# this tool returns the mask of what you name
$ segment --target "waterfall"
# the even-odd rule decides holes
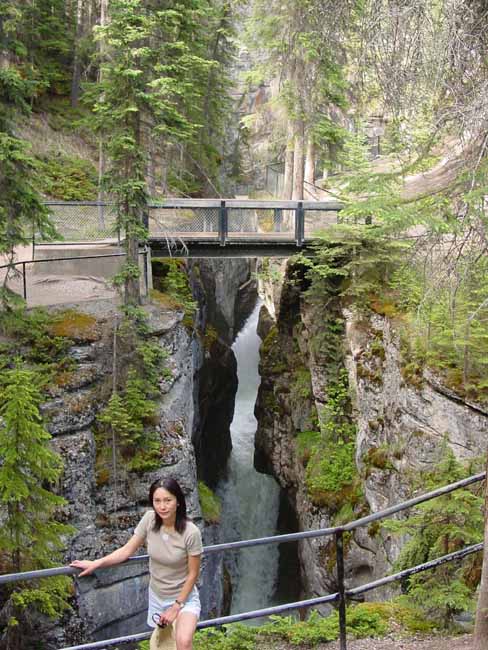
[[[218,491],[223,503],[222,514],[223,540],[228,541],[261,537],[276,534],[279,505],[279,486],[272,477],[259,473],[253,468],[254,440],[257,427],[254,410],[260,379],[258,371],[260,339],[256,331],[261,304],[259,301],[234,343],[233,348],[237,361],[237,371],[239,383],[235,401],[234,417],[231,425],[232,451],[229,461],[228,479],[219,486]],[[279,555],[277,544],[243,549],[229,553],[229,569],[231,574],[233,590],[231,613],[235,613],[252,610],[271,605],[277,584]]]

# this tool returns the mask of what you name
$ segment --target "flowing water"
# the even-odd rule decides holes
[[[237,369],[239,384],[236,396],[234,417],[231,425],[232,451],[229,461],[228,479],[220,485],[218,492],[223,500],[222,516],[223,540],[227,541],[267,536],[276,534],[279,505],[279,486],[273,478],[257,472],[253,466],[254,442],[257,424],[254,414],[254,406],[260,381],[258,370],[260,340],[256,331],[261,303],[259,302],[232,346],[237,360]],[[267,545],[236,551],[228,554],[233,590],[231,614],[252,610],[271,605],[277,584],[279,555],[277,545]]]

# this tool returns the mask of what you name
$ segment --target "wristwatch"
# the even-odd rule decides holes
[[[174,602],[178,605],[179,605],[180,608],[184,606],[184,603],[181,601],[177,599],[176,598]]]

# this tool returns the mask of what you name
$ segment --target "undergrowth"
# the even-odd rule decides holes
[[[195,650],[257,650],[275,641],[288,643],[292,646],[312,648],[319,644],[336,640],[339,635],[339,618],[337,610],[324,618],[314,610],[307,619],[302,621],[292,616],[271,616],[268,622],[258,627],[238,623],[224,626],[220,628],[209,628],[196,633],[193,646]],[[347,607],[347,634],[355,638],[380,637],[392,631],[408,633],[431,632],[435,627],[416,610],[399,602],[394,601],[387,603],[365,603]],[[139,650],[149,650],[149,642],[145,641],[139,644]]]

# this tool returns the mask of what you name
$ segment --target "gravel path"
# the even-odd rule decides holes
[[[365,639],[352,639],[347,641],[347,650],[469,650],[472,646],[472,639],[471,635],[465,635],[450,637],[429,636],[421,635],[423,636],[399,637],[389,636],[378,639],[371,638]],[[261,644],[260,650],[301,650],[300,646],[293,645],[281,642]],[[328,643],[316,645],[316,650],[340,650],[339,641]]]

